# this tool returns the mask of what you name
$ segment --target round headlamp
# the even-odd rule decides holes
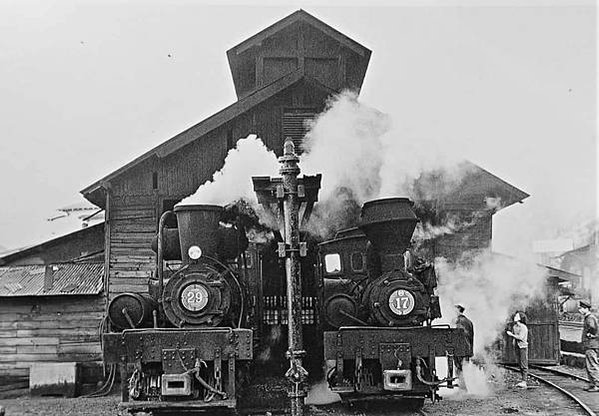
[[[188,252],[190,259],[195,260],[199,259],[202,255],[202,251],[200,247],[198,246],[192,245],[194,246],[189,247]]]

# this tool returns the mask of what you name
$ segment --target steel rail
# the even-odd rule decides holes
[[[568,377],[589,383],[588,379],[582,376],[581,376],[561,370],[548,367],[546,367],[538,365],[529,365],[530,368],[532,368],[553,373],[557,375],[561,375],[567,377]]]
[[[569,391],[546,379],[536,374],[529,372],[528,375],[533,378],[537,380],[550,386],[559,391],[574,401],[590,416],[598,416],[594,411],[579,398],[575,395]],[[504,364],[502,364],[503,367],[510,370],[519,372],[521,370],[519,368]],[[538,370],[540,368],[534,367]],[[569,372],[567,376],[570,376]],[[566,375],[561,375],[565,377]]]

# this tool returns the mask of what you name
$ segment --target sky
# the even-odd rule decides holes
[[[0,208],[0,247],[13,248],[41,241],[48,229],[46,218],[53,216],[55,209],[81,201],[79,191],[145,152],[234,102],[236,98],[225,51],[301,7],[310,13],[373,51],[359,100],[390,115],[396,132],[405,140],[433,140],[460,152],[463,156],[531,195],[524,203],[507,208],[494,216],[494,249],[511,255],[530,247],[533,240],[552,238],[574,232],[579,226],[597,217],[597,148],[596,9],[593,1],[427,1],[365,2],[311,1],[300,3],[279,2],[129,1],[0,1],[0,177],[3,183]]]

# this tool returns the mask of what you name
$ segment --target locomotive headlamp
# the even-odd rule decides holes
[[[197,260],[198,259],[202,256],[202,252],[201,248],[195,245],[194,245],[189,248],[188,253],[189,257],[193,260]]]
[[[409,291],[402,289],[398,289],[393,291],[389,297],[389,307],[391,311],[397,315],[407,315],[413,311],[415,304],[415,300],[413,295]]]
[[[182,290],[180,299],[183,306],[186,309],[193,312],[198,312],[205,308],[208,303],[208,292],[205,286],[197,283],[193,283],[188,285]]]

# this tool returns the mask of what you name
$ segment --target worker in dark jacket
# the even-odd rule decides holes
[[[585,363],[590,385],[584,390],[595,392],[599,392],[599,325],[596,317],[590,313],[591,305],[588,301],[581,300],[579,303],[579,311],[584,317],[582,336],[582,344],[585,351]]]
[[[463,362],[468,361],[473,355],[473,349],[474,331],[472,322],[464,315],[465,307],[463,303],[459,303],[455,305],[457,315],[454,324],[455,328],[462,330],[468,345],[468,353],[464,356],[455,356],[454,360],[458,375],[460,388],[466,388],[463,376]]]

